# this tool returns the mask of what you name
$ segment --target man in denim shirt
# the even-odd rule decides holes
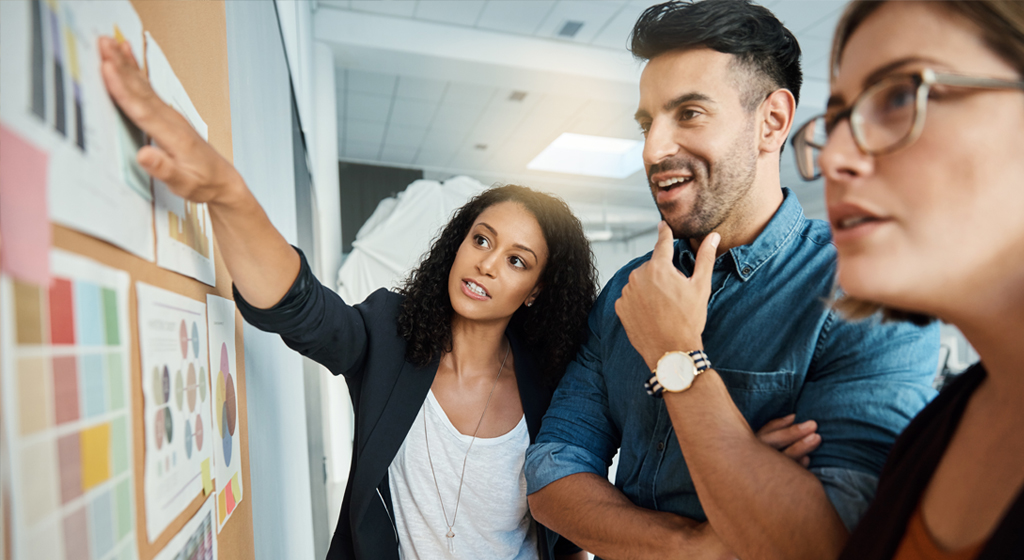
[[[794,194],[779,184],[779,157],[792,123],[801,80],[798,44],[767,9],[739,0],[709,0],[695,4],[670,3],[648,9],[633,28],[632,51],[648,62],[640,81],[640,102],[636,117],[646,137],[644,159],[653,195],[664,219],[654,252],[625,265],[605,287],[590,316],[588,340],[561,382],[525,463],[530,502],[535,519],[604,558],[834,558],[872,496],[879,472],[894,438],[935,394],[931,387],[939,345],[937,326],[843,321],[826,303],[832,297],[836,260],[827,223],[806,219]],[[816,421],[820,442],[806,469],[754,435],[771,419],[791,414]],[[607,480],[607,468],[618,451],[619,461],[614,487]],[[701,371],[705,354],[713,367]],[[662,397],[649,396],[645,383]]]

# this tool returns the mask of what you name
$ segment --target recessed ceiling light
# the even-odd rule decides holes
[[[477,150],[481,150],[482,151],[487,149],[488,145],[482,143],[478,143],[473,147]]]
[[[527,164],[527,169],[620,179],[628,177],[643,168],[642,156],[643,142],[635,140],[570,133],[563,133],[531,161]]]
[[[528,93],[524,91],[515,90],[510,93],[509,100],[514,101],[520,102],[524,100],[527,94]]]

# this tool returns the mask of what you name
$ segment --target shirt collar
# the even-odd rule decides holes
[[[731,260],[733,272],[743,281],[749,280],[761,267],[766,262],[788,243],[799,230],[805,221],[803,210],[796,196],[789,188],[783,187],[783,202],[759,236],[750,244],[731,248],[727,253],[716,258],[716,268]],[[692,269],[695,256],[687,240],[676,240],[676,266],[684,271]]]

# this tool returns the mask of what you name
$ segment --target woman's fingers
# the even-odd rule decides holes
[[[787,449],[795,445],[799,445],[801,441],[811,435],[815,435],[817,425],[815,421],[810,420],[794,425],[795,415],[791,414],[771,421],[764,425],[757,433],[757,437],[764,443],[791,456]]]
[[[786,427],[792,425],[795,419],[796,414],[790,414],[788,415],[774,419],[765,424],[758,432],[758,434],[765,433],[769,433]]]
[[[793,459],[803,463],[805,458],[809,461],[808,455],[820,446],[821,442],[821,437],[818,433],[813,433],[808,435],[784,449],[782,453]]]

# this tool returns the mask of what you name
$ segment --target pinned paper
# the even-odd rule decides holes
[[[203,495],[205,496],[209,495],[213,490],[213,486],[211,476],[210,463],[210,459],[203,459],[201,466],[202,473]]]
[[[3,271],[22,280],[45,286],[49,283],[49,248],[51,240],[51,229],[48,212],[46,187],[48,158],[47,154],[35,147],[7,128],[0,124],[0,240],[0,265]]]

